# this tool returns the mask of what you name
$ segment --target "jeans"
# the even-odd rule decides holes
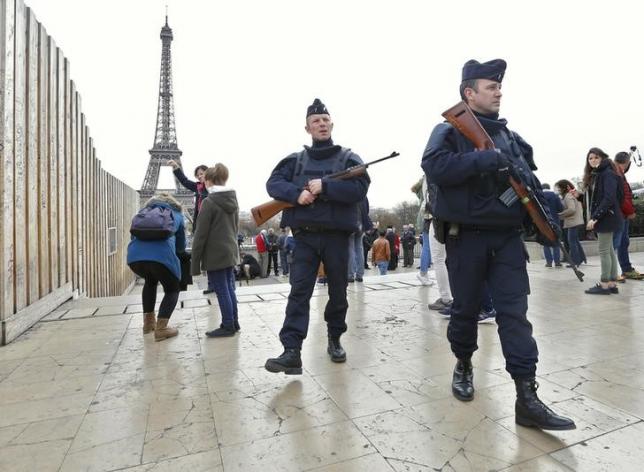
[[[618,270],[618,261],[613,246],[613,232],[598,232],[599,253],[601,265],[601,282],[609,282],[617,280]]]
[[[357,231],[349,236],[349,246],[348,277],[353,277],[362,278],[364,275],[364,264],[365,266],[363,243],[363,231]]]
[[[634,270],[630,261],[628,249],[630,244],[629,235],[629,219],[624,219],[622,228],[615,232],[613,236],[613,245],[616,252],[622,273],[630,272]]]
[[[379,270],[379,274],[382,275],[386,275],[387,273],[389,262],[387,261],[379,261],[381,262],[376,262],[376,264]]]
[[[567,232],[570,255],[573,264],[577,266],[586,261],[586,257],[582,246],[579,240],[579,231],[580,226],[568,228]]]
[[[544,246],[543,249],[544,256],[548,264],[552,266],[553,259],[556,265],[560,264],[560,249],[558,246],[552,247]]]
[[[235,283],[234,268],[233,266],[224,269],[212,271],[207,271],[208,278],[213,287],[217,297],[222,319],[222,324],[226,327],[233,328],[235,321],[238,321],[238,316],[237,301],[235,291]]]
[[[429,235],[429,231],[422,233],[422,245],[420,259],[420,274],[426,274],[428,270],[432,263],[431,249]]]
[[[158,318],[164,318],[169,319],[175,309],[179,296],[180,289],[179,280],[167,267],[160,263],[149,261],[138,261],[130,264],[130,268],[139,276],[145,279],[145,283],[142,292],[142,301],[144,313],[153,313],[155,308],[158,284],[161,283],[164,290],[164,296],[161,302],[158,313]]]
[[[288,275],[289,271],[288,257],[288,253],[289,252],[280,250],[279,253],[280,259],[280,263],[282,270],[282,275]]]

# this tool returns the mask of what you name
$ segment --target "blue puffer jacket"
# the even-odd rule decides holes
[[[128,265],[134,262],[147,261],[160,263],[167,267],[180,281],[181,277],[181,268],[179,259],[176,254],[185,253],[186,244],[185,233],[184,218],[181,212],[181,205],[171,197],[162,195],[158,195],[150,199],[145,206],[155,207],[156,206],[170,208],[173,212],[175,224],[175,234],[166,239],[162,240],[144,241],[133,237],[128,246],[127,257],[127,261]]]

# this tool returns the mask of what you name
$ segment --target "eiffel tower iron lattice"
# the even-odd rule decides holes
[[[168,18],[166,14],[166,21],[161,30],[160,36],[162,47],[157,120],[153,147],[149,150],[150,159],[142,187],[139,192],[142,206],[151,196],[162,191],[169,192],[181,203],[186,211],[191,212],[193,200],[193,193],[182,187],[178,180],[174,179],[175,189],[159,189],[158,184],[161,166],[170,166],[169,161],[173,160],[181,166],[181,159],[182,151],[178,148],[175,124],[172,81],[171,44],[173,37],[172,29],[168,26]]]

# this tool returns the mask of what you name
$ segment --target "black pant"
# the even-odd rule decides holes
[[[414,261],[414,246],[408,247],[403,246],[404,265],[407,267],[413,267]]]
[[[369,268],[368,263],[368,254],[371,248],[371,246],[368,246],[363,243],[364,261],[364,265],[365,269]]]
[[[180,281],[166,266],[158,262],[146,261],[138,261],[130,264],[130,268],[139,276],[145,279],[145,283],[142,292],[142,301],[144,313],[153,313],[156,303],[157,287],[160,282],[163,287],[164,291],[164,296],[161,302],[158,313],[158,318],[170,318],[177,304],[180,290]]]
[[[450,285],[454,299],[447,333],[453,353],[460,359],[468,359],[477,348],[477,318],[481,305],[481,296],[486,282],[497,313],[496,319],[502,349],[506,362],[506,369],[513,378],[525,378],[534,377],[538,358],[537,344],[532,335],[532,327],[527,318],[527,297],[529,293],[529,281],[526,266],[526,254],[523,242],[518,231],[509,230],[481,231],[462,230],[457,238],[448,238],[446,242],[447,263]]]
[[[268,262],[267,275],[269,275],[271,270],[271,264],[272,264],[274,272],[275,275],[279,275],[278,272],[278,252],[270,252],[269,250],[268,255]]]
[[[327,279],[329,299],[324,310],[324,318],[327,323],[327,331],[330,336],[339,336],[346,331],[347,327],[345,320],[348,307],[347,297],[348,273],[348,254],[349,234],[345,232],[331,232],[317,233],[299,232],[294,235],[296,243],[290,268],[290,278],[291,288],[286,309],[286,317],[280,333],[280,339],[285,348],[300,349],[303,341],[307,336],[309,321],[310,301],[316,282],[319,263],[323,262]]]

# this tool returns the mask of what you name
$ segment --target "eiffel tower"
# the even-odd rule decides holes
[[[153,147],[149,150],[150,159],[142,187],[139,191],[141,206],[151,197],[160,192],[167,192],[173,195],[182,205],[185,211],[191,215],[193,208],[193,193],[182,186],[175,177],[175,189],[157,189],[161,166],[169,166],[169,161],[173,160],[181,166],[181,159],[182,151],[178,148],[175,123],[172,86],[171,43],[173,39],[172,29],[168,26],[168,18],[166,13],[166,21],[161,30],[160,37],[162,44],[161,66],[160,75],[157,121]]]

